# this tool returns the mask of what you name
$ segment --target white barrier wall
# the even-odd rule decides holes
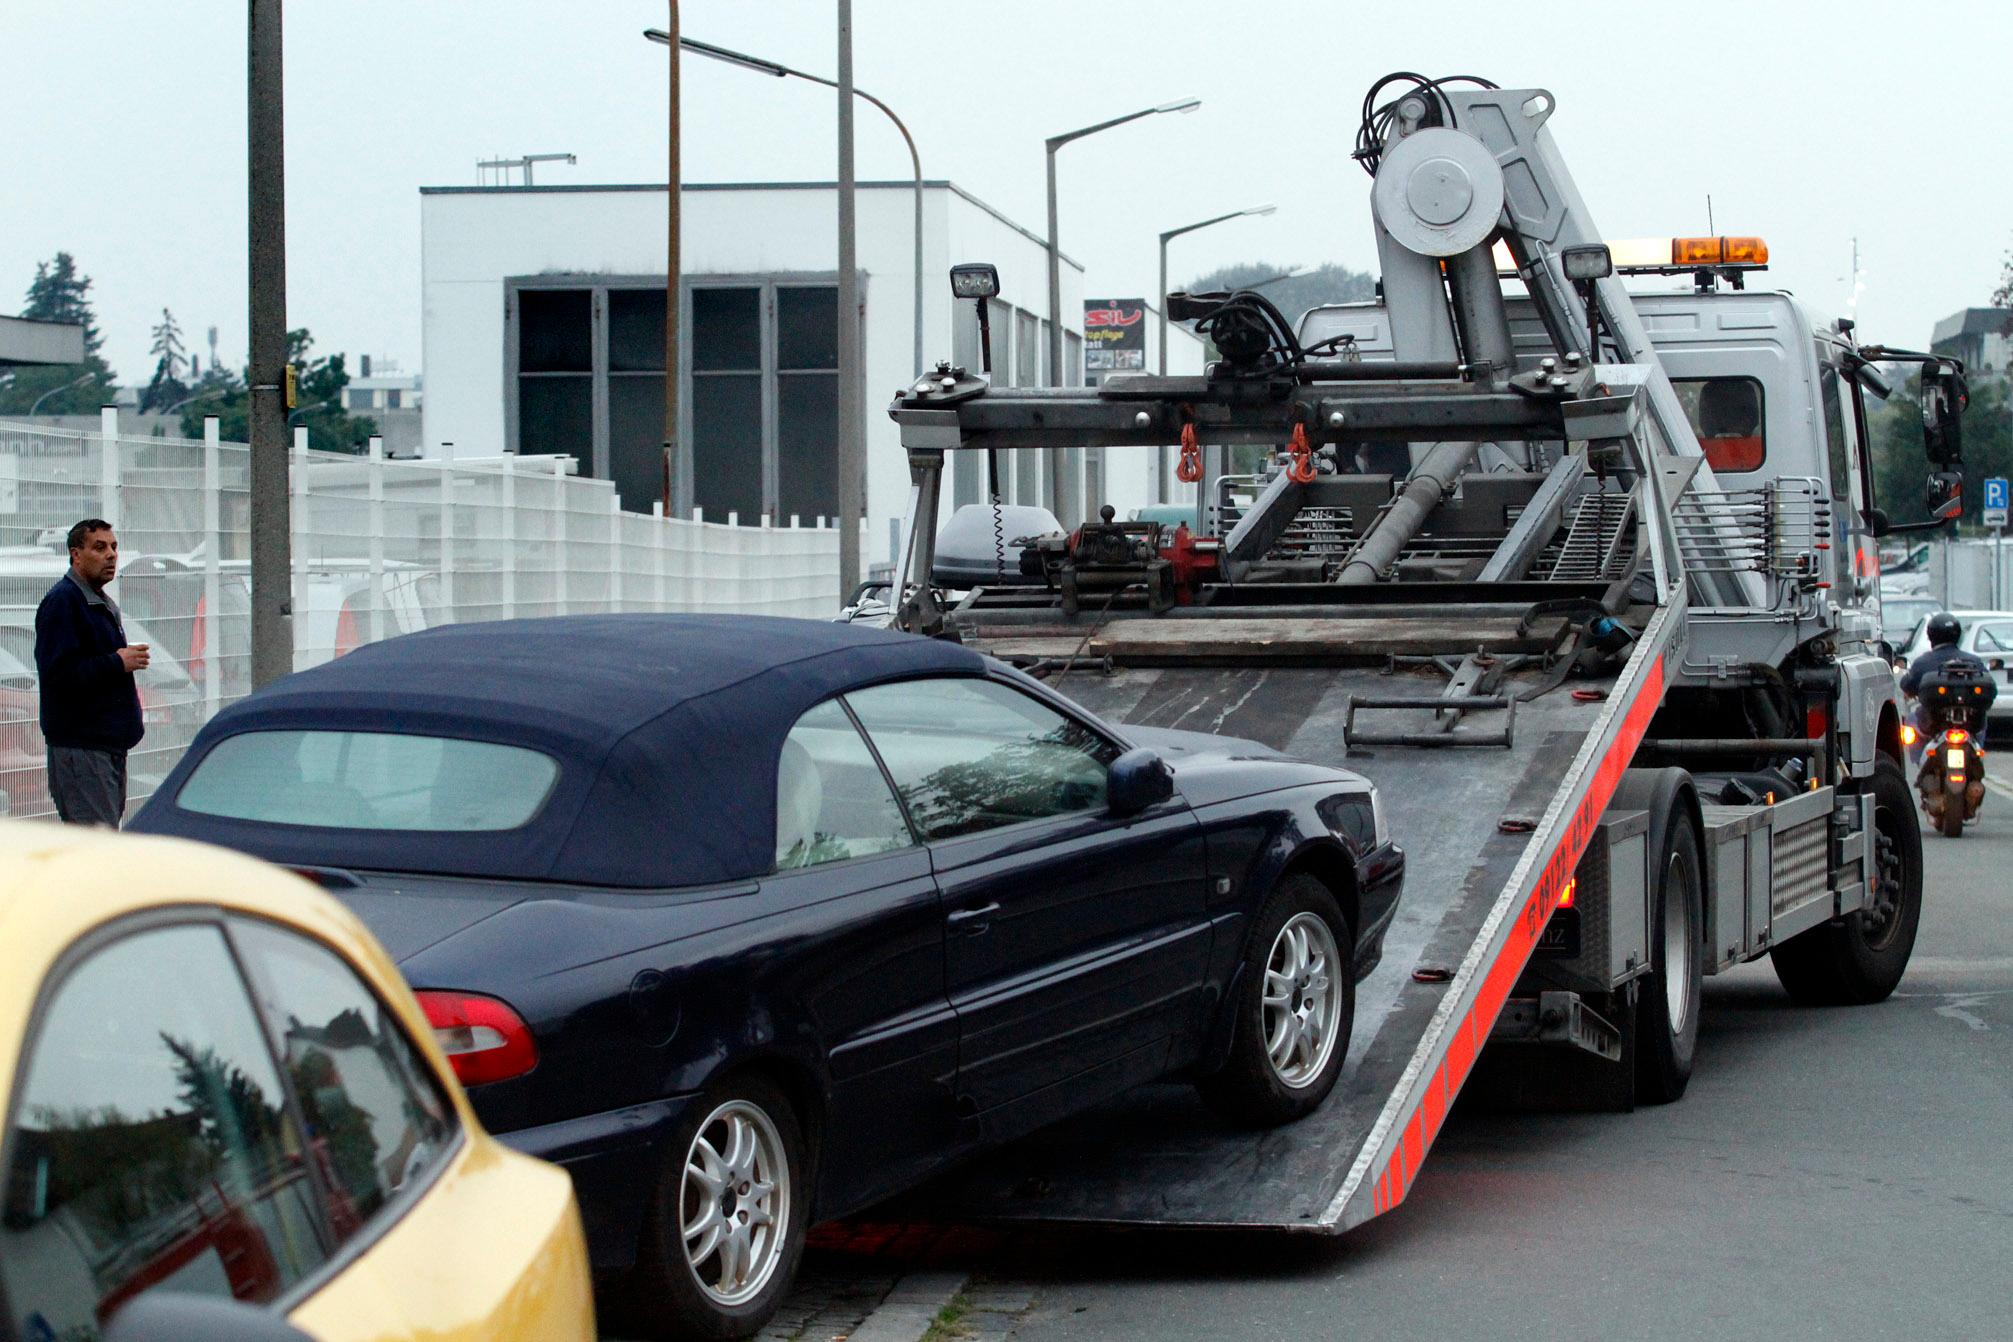
[[[611,483],[568,475],[571,458],[501,457],[411,461],[310,452],[297,437],[291,474],[295,667],[305,670],[366,642],[443,623],[600,612],[701,611],[825,618],[838,610],[838,533],[821,527],[733,525],[739,519],[669,519],[619,511]],[[243,444],[120,436],[111,411],[97,433],[0,423],[0,815],[50,815],[33,648],[34,608],[69,566],[62,538],[72,523],[94,515],[111,521],[119,534],[122,569],[109,592],[127,616],[129,640],[153,645],[155,664],[139,678],[148,735],[129,761],[133,806],[146,799],[208,716],[250,691],[248,450]]]

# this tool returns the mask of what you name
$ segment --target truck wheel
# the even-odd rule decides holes
[[[790,1102],[775,1085],[758,1075],[726,1080],[695,1103],[669,1143],[628,1291],[633,1324],[657,1336],[725,1340],[753,1336],[770,1320],[791,1285],[803,1249],[810,1209],[803,1139]]]
[[[1866,788],[1875,798],[1875,882],[1868,906],[1845,917],[1811,929],[1772,949],[1771,958],[1778,978],[1794,1000],[1807,1005],[1868,1004],[1886,999],[1899,983],[1912,952],[1921,913],[1923,860],[1921,831],[1915,815],[1914,798],[1899,763],[1882,755]]]
[[[1232,1039],[1228,1060],[1222,1068],[1197,1083],[1204,1101],[1234,1122],[1270,1127],[1299,1118],[1317,1108],[1332,1088],[1346,1057],[1353,1024],[1355,983],[1353,935],[1330,890],[1312,876],[1295,873],[1280,881],[1258,917],[1230,1008]]]
[[[1649,943],[1650,973],[1642,983],[1638,999],[1636,1023],[1636,1099],[1647,1104],[1671,1103],[1683,1096],[1693,1069],[1702,1001],[1703,869],[1698,831],[1687,805],[1673,796],[1662,825]]]

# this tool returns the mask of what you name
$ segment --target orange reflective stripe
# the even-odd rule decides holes
[[[1662,699],[1663,671],[1661,655],[1648,668],[1642,686],[1621,723],[1615,741],[1596,768],[1586,792],[1514,920],[1508,940],[1486,972],[1474,1003],[1450,1032],[1444,1061],[1426,1080],[1418,1103],[1395,1130],[1398,1136],[1374,1187],[1373,1207],[1378,1215],[1403,1201],[1459,1089],[1463,1085],[1517,978],[1521,975],[1563,891],[1572,883],[1577,865]]]

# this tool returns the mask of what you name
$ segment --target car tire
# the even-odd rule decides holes
[[[1875,799],[1875,904],[1809,930],[1772,949],[1771,958],[1780,983],[1796,1001],[1808,1005],[1866,1005],[1886,999],[1898,985],[1912,953],[1921,914],[1923,861],[1921,828],[1917,820],[1914,794],[1899,763],[1883,754],[1866,786]]]
[[[1352,1031],[1355,1000],[1354,941],[1352,930],[1328,887],[1308,874],[1294,872],[1278,882],[1255,922],[1229,1008],[1231,1039],[1226,1064],[1196,1084],[1204,1100],[1221,1115],[1245,1126],[1273,1126],[1301,1118],[1319,1106],[1332,1089],[1345,1061]]]
[[[1662,824],[1655,900],[1651,910],[1650,971],[1638,993],[1635,1024],[1636,1101],[1645,1104],[1673,1103],[1683,1096],[1693,1071],[1703,994],[1703,862],[1698,830],[1685,801],[1674,797]]]
[[[766,1325],[791,1287],[803,1250],[811,1207],[803,1134],[789,1098],[764,1076],[748,1075],[724,1080],[699,1099],[673,1133],[649,1209],[626,1299],[630,1324],[663,1338],[739,1339],[754,1335]]]

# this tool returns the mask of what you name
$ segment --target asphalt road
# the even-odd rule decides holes
[[[1765,961],[1707,982],[1698,1069],[1681,1103],[1625,1115],[1456,1113],[1403,1207],[1337,1241],[1190,1233],[1035,1232],[970,1245],[959,1257],[989,1289],[1019,1298],[1008,1335],[1026,1342],[1092,1338],[1555,1338],[1631,1336],[1980,1338],[2013,1334],[2013,821],[2013,792],[1995,792],[1974,828],[1957,842],[1925,834],[1928,897],[1912,968],[1895,998],[1876,1007],[1815,1010],[1792,1006]]]

